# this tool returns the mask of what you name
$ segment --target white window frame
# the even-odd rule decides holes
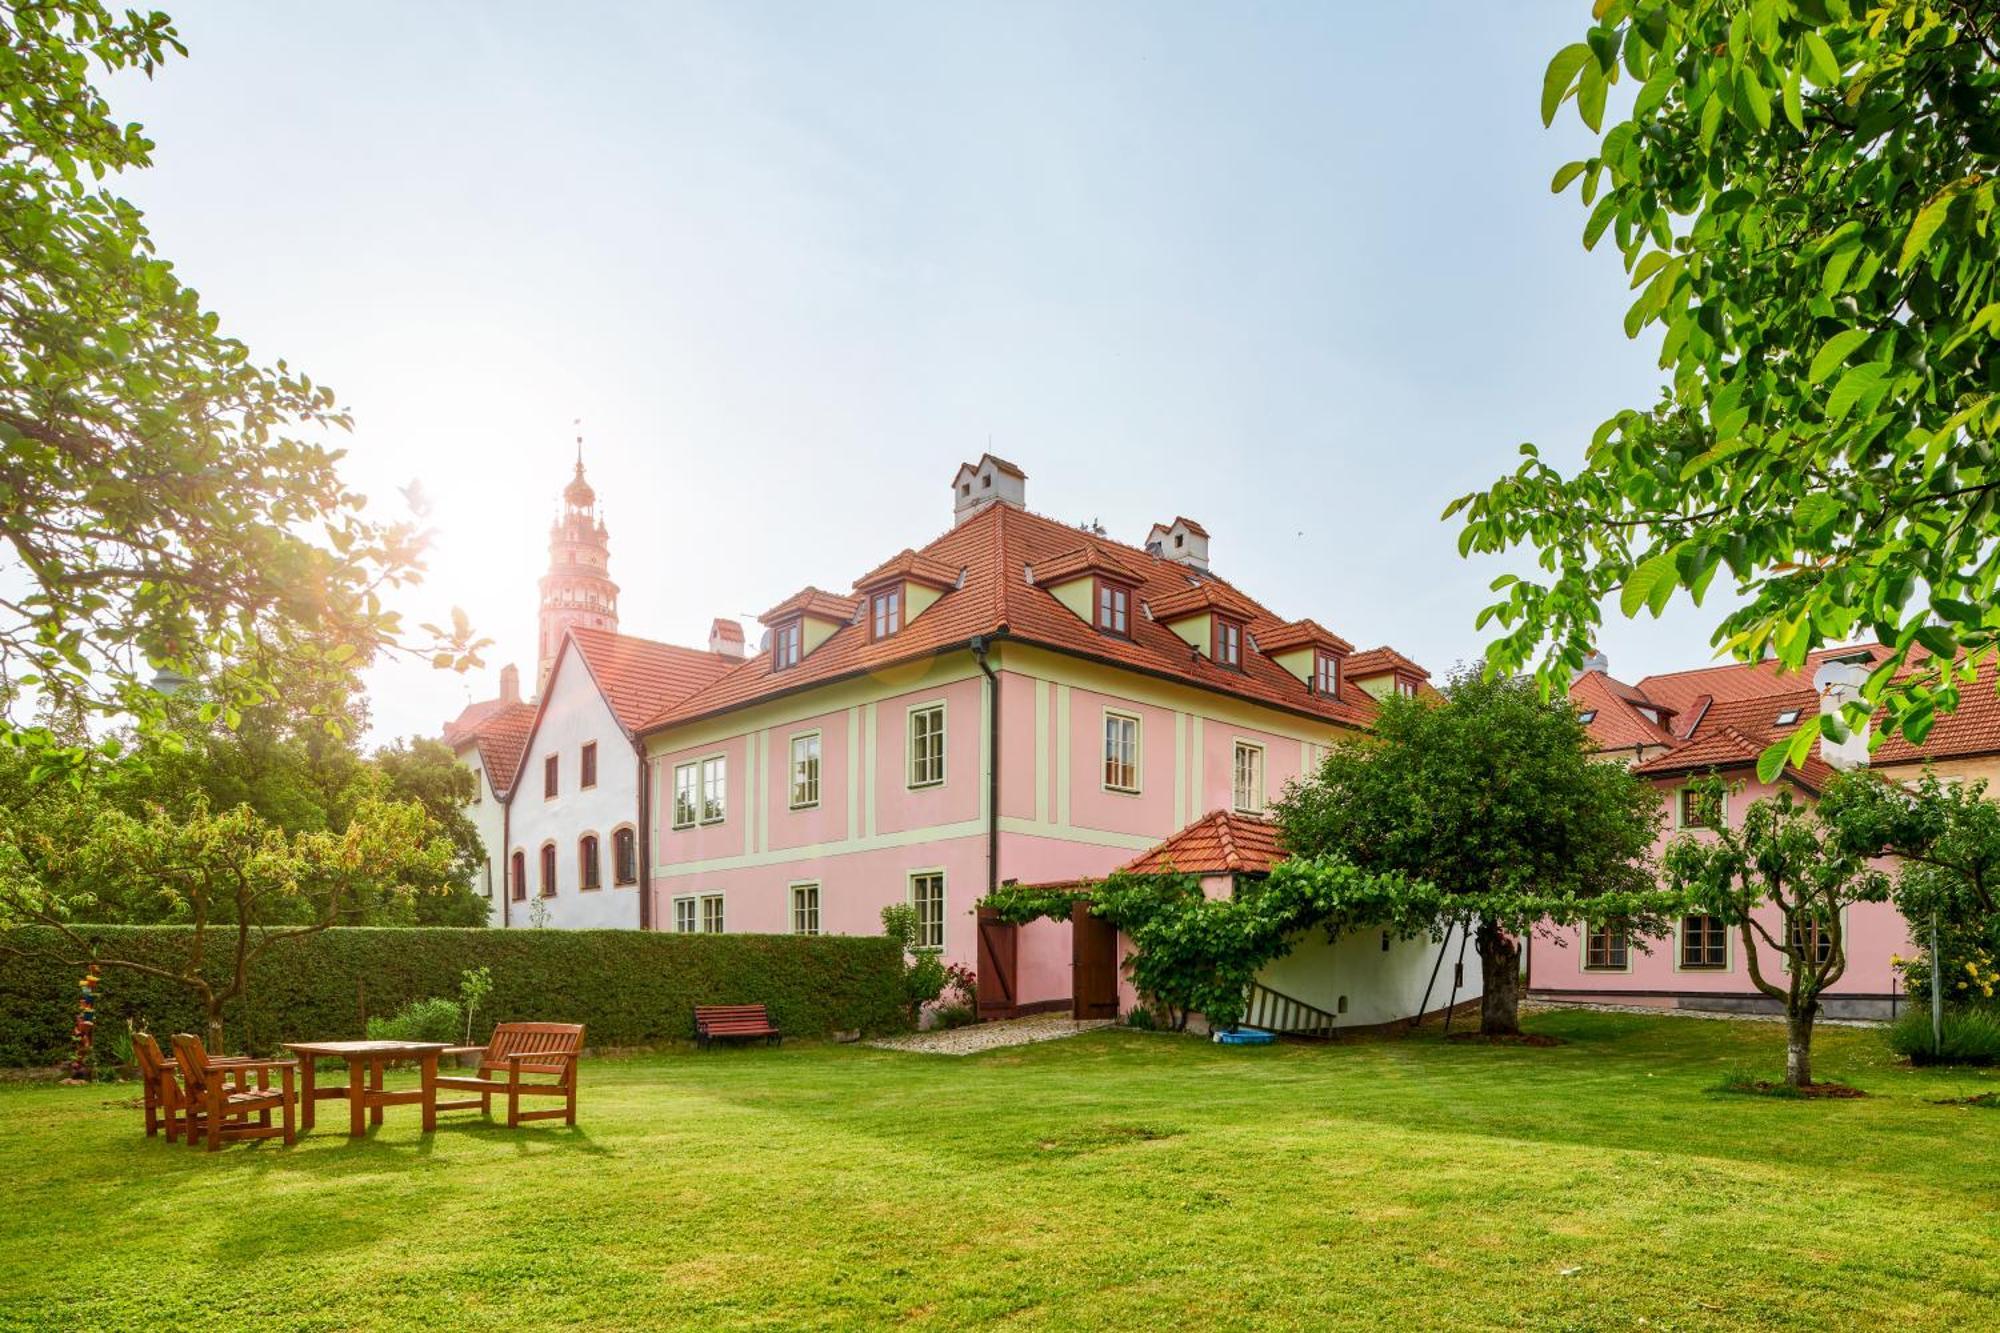
[[[673,782],[669,798],[672,803],[669,826],[674,829],[694,828],[700,821],[700,761],[692,760],[673,765]],[[681,802],[683,773],[688,775],[686,787],[688,798],[686,819],[682,817],[682,806]]]
[[[944,950],[946,937],[945,921],[948,908],[948,888],[946,872],[942,866],[910,870],[906,877],[906,900],[916,912],[919,935],[913,947],[920,950]],[[931,943],[925,936],[926,923],[917,896],[918,879],[936,879],[937,888],[936,943]]]
[[[1234,738],[1232,752],[1232,809],[1240,813],[1261,814],[1266,810],[1267,776],[1266,762],[1268,757],[1262,744],[1242,738]],[[1247,804],[1241,799],[1240,782],[1243,755],[1246,751],[1255,753],[1255,790],[1252,794],[1254,803]]]
[[[820,900],[821,883],[816,880],[794,881],[789,886],[791,921],[791,933],[802,935],[817,935],[821,933]],[[802,928],[802,915],[806,917],[806,928]]]
[[[697,895],[678,895],[672,900],[674,933],[699,933],[700,913]]]
[[[913,790],[937,788],[945,785],[947,773],[947,744],[948,728],[946,700],[933,700],[909,706],[906,712],[906,787]],[[917,727],[917,716],[934,711],[938,715],[936,728],[927,739],[935,738],[935,777],[921,777],[918,767],[919,761]]]
[[[789,739],[788,808],[793,811],[819,807],[821,796],[822,760],[822,734],[818,729],[793,734]],[[799,772],[801,743],[810,742],[811,749],[807,761],[810,766],[809,783],[809,799],[799,799],[800,781]]]
[[[697,790],[697,802],[698,822],[703,825],[723,823],[727,817],[727,754],[708,755],[699,760],[699,784]],[[711,772],[715,791],[715,813],[710,813]]]
[[[727,933],[726,908],[725,894],[718,892],[704,893],[698,896],[700,915],[700,933]],[[715,925],[711,929],[710,922],[710,910],[712,906],[714,910]]]
[[[1143,720],[1139,715],[1124,710],[1105,708],[1102,715],[1102,750],[1100,768],[1100,781],[1104,790],[1121,795],[1140,795],[1143,788]],[[1130,785],[1121,785],[1113,782],[1111,774],[1113,763],[1113,724],[1130,724]]]

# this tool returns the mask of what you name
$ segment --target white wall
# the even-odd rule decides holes
[[[629,742],[573,647],[564,652],[546,689],[547,701],[530,744],[511,804],[511,851],[521,851],[526,868],[527,898],[508,904],[509,926],[528,928],[539,889],[539,860],[542,843],[553,840],[556,850],[556,895],[543,900],[551,927],[640,927],[640,885],[616,886],[612,832],[621,826],[637,828],[637,763]],[[598,836],[602,888],[586,892],[579,888],[578,840],[588,832]],[[580,788],[581,748],[588,740],[597,742],[597,783],[592,789]],[[559,795],[544,797],[544,762],[550,753],[559,756]]]
[[[1440,1010],[1452,997],[1454,967],[1460,957],[1460,932],[1454,930],[1443,947],[1426,937],[1406,941],[1392,936],[1385,952],[1380,929],[1350,932],[1329,943],[1323,930],[1315,929],[1301,934],[1292,953],[1266,967],[1257,979],[1269,988],[1336,1014],[1341,996],[1346,996],[1348,1008],[1340,1017],[1340,1026],[1370,1026],[1414,1017],[1423,999],[1441,948],[1447,952],[1428,1000],[1430,1010]],[[1464,977],[1455,997],[1458,1003],[1481,996],[1482,984],[1476,949],[1468,943],[1464,950]]]
[[[485,895],[489,908],[487,925],[500,925],[500,897],[504,890],[505,849],[503,845],[504,808],[485,772],[476,746],[468,744],[457,751],[458,759],[474,774],[479,798],[465,808],[479,835],[485,852],[485,869],[474,885],[475,893]]]

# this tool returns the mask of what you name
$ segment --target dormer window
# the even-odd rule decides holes
[[[1129,638],[1130,590],[1125,586],[1099,578],[1096,582],[1096,626],[1100,632]]]
[[[1216,665],[1240,670],[1243,629],[1241,623],[1216,614],[1213,618],[1213,636],[1211,657]]]
[[[1337,698],[1339,694],[1340,659],[1338,655],[1318,650],[1315,655],[1314,693],[1329,698]]]
[[[902,613],[902,589],[899,585],[874,593],[871,599],[871,614],[872,636],[876,641],[895,635],[901,627]]]
[[[783,670],[797,665],[802,655],[802,623],[795,619],[778,626],[773,630],[773,670]]]

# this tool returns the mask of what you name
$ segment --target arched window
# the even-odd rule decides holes
[[[621,886],[637,883],[638,875],[635,832],[631,827],[614,830],[613,837],[614,883]]]
[[[526,896],[525,856],[523,852],[515,851],[511,858],[509,893],[513,901],[523,901]]]
[[[547,843],[541,848],[540,859],[540,896],[547,898],[556,896],[556,877],[557,873],[556,850],[553,843]]]
[[[601,888],[601,875],[598,837],[594,834],[588,834],[580,838],[578,846],[579,858],[579,884],[581,890],[595,890]]]

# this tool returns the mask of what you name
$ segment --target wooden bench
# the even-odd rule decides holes
[[[435,1104],[438,1111],[477,1108],[490,1117],[492,1096],[504,1093],[508,1103],[507,1123],[511,1128],[527,1120],[561,1117],[572,1127],[576,1124],[577,1064],[583,1042],[584,1026],[572,1024],[517,1022],[497,1024],[487,1046],[449,1048],[447,1055],[480,1053],[476,1075],[437,1075],[436,1088],[475,1092],[477,1096]],[[525,1112],[519,1109],[522,1097],[562,1097],[565,1103],[561,1108]],[[522,1074],[554,1075],[553,1081],[524,1082]]]
[[[776,1045],[781,1039],[781,1032],[770,1022],[765,1004],[748,1005],[696,1006],[694,1010],[695,1037],[699,1046],[706,1047],[715,1039],[740,1039],[763,1038]]]

